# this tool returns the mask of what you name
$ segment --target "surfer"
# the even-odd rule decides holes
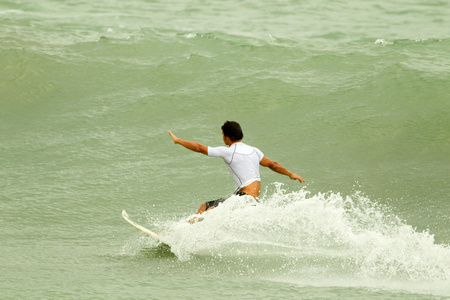
[[[170,131],[168,131],[175,144],[179,144],[190,150],[204,154],[211,157],[222,157],[227,166],[229,171],[233,177],[235,184],[235,190],[234,194],[241,196],[247,195],[251,196],[258,202],[261,187],[259,165],[269,168],[278,173],[289,176],[292,180],[297,180],[301,183],[306,182],[303,178],[296,174],[289,171],[279,163],[268,158],[258,149],[243,143],[242,144],[243,134],[240,124],[233,121],[226,121],[222,127],[223,141],[228,147],[221,146],[219,147],[209,147],[196,142],[189,141],[178,138]],[[224,202],[227,198],[219,199],[203,203],[197,212],[198,215],[210,209],[217,207],[220,203]]]

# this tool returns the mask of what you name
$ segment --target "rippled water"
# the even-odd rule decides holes
[[[449,5],[447,1],[367,1],[356,3],[337,1],[226,1],[132,1],[3,1],[0,6],[0,202],[2,297],[6,299],[29,298],[226,298],[419,299],[442,299],[450,296],[450,233],[449,220],[450,72]],[[166,131],[171,130],[180,137],[212,146],[223,145],[220,127],[226,119],[241,122],[246,142],[261,149],[266,156],[279,162],[308,180],[303,186],[268,170],[261,170],[263,191],[261,204],[255,206],[239,197],[208,213],[203,222],[191,226],[185,222],[201,203],[231,194],[234,185],[222,161],[195,154],[173,144]],[[135,220],[153,230],[171,233],[172,248],[157,244],[124,222],[119,214],[125,208]]]

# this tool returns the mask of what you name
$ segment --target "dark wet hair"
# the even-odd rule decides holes
[[[232,121],[226,121],[221,128],[224,134],[224,136],[229,137],[232,142],[238,141],[243,139],[243,133],[241,127],[238,122]]]

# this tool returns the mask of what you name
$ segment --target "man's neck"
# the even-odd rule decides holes
[[[231,146],[236,143],[242,142],[240,141],[242,140],[238,140],[236,141],[230,142],[228,146],[230,147]]]

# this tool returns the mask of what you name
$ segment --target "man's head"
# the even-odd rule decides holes
[[[221,128],[223,132],[224,136],[224,138],[227,137],[229,138],[231,142],[235,142],[243,139],[243,133],[239,123],[232,121],[226,121]]]

